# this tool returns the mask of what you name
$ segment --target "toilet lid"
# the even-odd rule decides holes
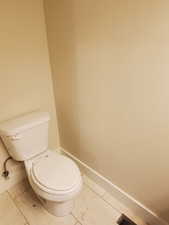
[[[77,183],[79,181],[80,177],[80,173],[79,169],[75,163],[70,159],[69,158],[62,155],[60,155],[54,152],[49,153],[51,154],[46,154],[45,156],[34,162],[33,162],[31,174],[32,174],[32,179],[37,183],[38,183],[45,188],[49,189],[56,191],[64,191],[72,189]]]

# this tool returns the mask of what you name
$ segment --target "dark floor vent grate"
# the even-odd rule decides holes
[[[122,214],[120,218],[118,219],[117,224],[122,225],[137,225],[137,224],[133,222],[133,221],[123,214]]]

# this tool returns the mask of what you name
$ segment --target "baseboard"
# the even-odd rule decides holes
[[[133,211],[133,213],[148,224],[151,225],[169,225],[167,222],[160,218],[157,214],[153,212],[141,203],[135,199],[130,195],[122,190],[122,189],[115,185],[113,183],[83,162],[73,155],[66,150],[60,147],[60,148],[56,150],[59,151],[63,153],[71,158],[76,161],[80,168],[86,175],[103,188],[110,194],[118,201],[126,207]]]

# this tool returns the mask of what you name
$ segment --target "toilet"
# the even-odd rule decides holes
[[[25,166],[26,171],[29,182],[32,188],[42,203],[45,209],[52,214],[56,216],[64,216],[69,214],[72,210],[75,197],[80,193],[82,186],[82,179],[79,168],[77,166],[74,161],[67,157],[60,154],[55,151],[48,148],[48,129],[50,118],[49,113],[45,112],[34,112],[29,114],[4,122],[0,124],[0,135],[6,147],[8,152],[13,159],[17,161],[23,161]]]

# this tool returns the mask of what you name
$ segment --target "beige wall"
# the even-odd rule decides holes
[[[154,211],[166,218],[169,213],[169,44],[169,2],[162,0],[142,0],[138,1],[132,0],[123,1],[119,0],[87,0],[83,1],[75,0],[46,0],[46,10],[48,30],[48,35],[53,73],[55,92],[58,108],[59,125],[61,141],[61,145],[73,153],[85,162]]]
[[[0,12],[1,17],[0,22],[0,122],[13,117],[38,109],[50,111],[52,118],[50,130],[50,147],[56,147],[58,143],[57,136],[55,108],[52,83],[51,78],[51,74],[49,62],[45,27],[43,7],[43,0],[14,0],[8,1],[1,1]],[[0,148],[0,176],[2,171],[2,163],[7,156],[7,155],[1,145]],[[16,167],[14,163],[12,177]],[[3,186],[3,180],[0,180],[0,181]]]

